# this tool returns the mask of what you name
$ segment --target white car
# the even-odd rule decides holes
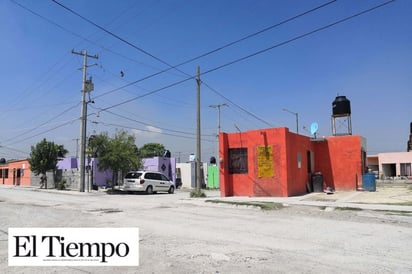
[[[128,172],[123,181],[123,186],[121,186],[121,190],[126,191],[140,191],[145,192],[148,194],[152,194],[158,192],[167,192],[173,195],[175,188],[174,183],[168,179],[165,175],[159,172],[153,171],[132,171]]]

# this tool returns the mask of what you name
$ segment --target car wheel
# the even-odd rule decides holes
[[[168,191],[169,194],[173,194],[174,192],[174,186],[170,186],[169,190]]]
[[[149,194],[153,194],[153,187],[152,186],[148,186],[146,189],[146,193]]]

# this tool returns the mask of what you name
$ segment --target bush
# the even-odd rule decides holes
[[[193,198],[203,198],[207,197],[203,190],[199,190],[195,189],[190,192],[190,197]]]
[[[66,179],[64,179],[60,180],[57,184],[57,189],[60,190],[65,190],[66,188],[67,183]]]

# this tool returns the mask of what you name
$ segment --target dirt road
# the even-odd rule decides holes
[[[200,273],[412,273],[412,262],[409,250],[412,243],[412,216],[400,214],[391,215],[387,212],[342,210],[327,211],[323,208],[293,205],[276,210],[266,211],[250,207],[205,203],[201,200],[190,199],[188,193],[179,191],[172,195],[165,194],[149,195],[109,195],[101,192],[85,193],[28,190],[2,187],[0,193],[0,273]],[[140,267],[60,267],[56,268],[40,267],[8,267],[7,256],[7,231],[8,227],[140,227]]]

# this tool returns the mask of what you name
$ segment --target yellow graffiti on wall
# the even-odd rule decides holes
[[[274,176],[273,155],[273,153],[272,146],[261,146],[257,147],[258,168],[258,177],[261,178],[269,178]]]

